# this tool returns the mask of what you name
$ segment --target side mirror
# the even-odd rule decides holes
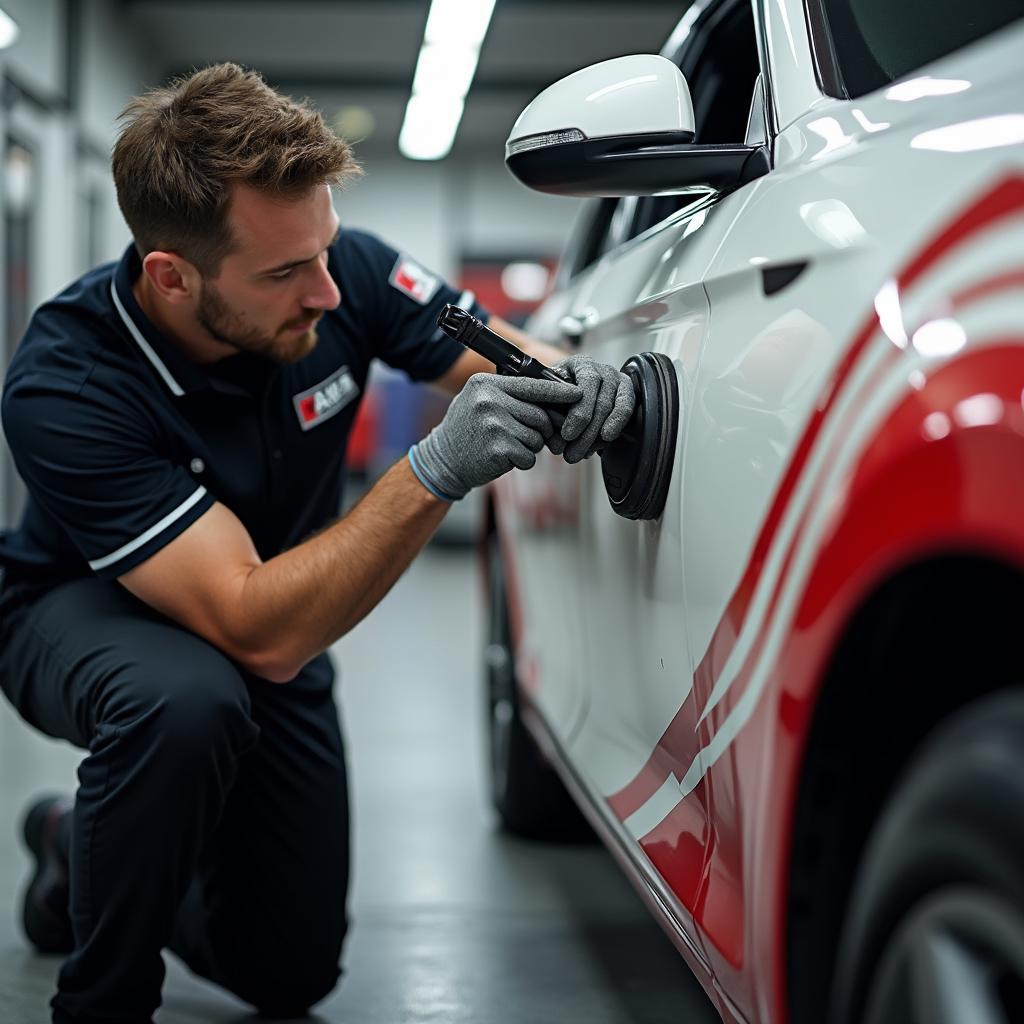
[[[595,64],[563,78],[539,94],[516,120],[506,145],[506,164],[513,175],[527,187],[550,194],[601,197],[675,194],[733,188],[768,172],[768,154],[764,145],[695,145],[694,113],[686,80],[674,63],[661,56],[641,54],[621,57]]]

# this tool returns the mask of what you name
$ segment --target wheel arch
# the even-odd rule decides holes
[[[1024,677],[1024,652],[1014,640],[1020,621],[1016,614],[1024,604],[1024,575],[1018,567],[980,554],[952,553],[929,557],[903,567],[876,587],[857,608],[838,641],[821,684],[799,774],[788,873],[787,985],[792,1022],[823,1020],[840,927],[863,847],[897,777],[923,739],[942,721],[969,701]],[[965,608],[955,595],[972,594],[965,620]],[[934,636],[949,638],[949,644],[935,645]]]
[[[1024,651],[1017,641],[1024,602],[1024,531],[1018,520],[1022,486],[1012,467],[1024,465],[1024,440],[1009,421],[983,428],[954,428],[938,441],[929,439],[921,424],[938,409],[993,383],[992,373],[1003,373],[1002,387],[1019,391],[1020,368],[1007,376],[1006,359],[991,350],[938,373],[923,394],[910,395],[883,426],[859,465],[805,594],[804,621],[819,615],[818,638],[828,633],[818,671],[795,687],[808,716],[791,782],[792,807],[782,900],[786,1001],[793,1024],[824,1020],[839,934],[861,853],[897,777],[921,742],[940,722],[972,699],[1024,678]],[[936,390],[943,392],[941,404],[929,400]]]

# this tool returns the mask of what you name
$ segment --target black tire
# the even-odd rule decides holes
[[[840,941],[830,1019],[837,1024],[1007,1024],[1024,1020],[1024,689],[999,691],[962,709],[940,727],[913,759],[873,831],[860,867]]]
[[[504,574],[496,538],[492,535],[488,542],[489,609],[484,662],[485,697],[489,782],[492,802],[504,827],[511,832],[528,838],[558,841],[584,841],[593,837],[592,830],[554,770],[540,752],[520,718],[520,702],[516,681]]]

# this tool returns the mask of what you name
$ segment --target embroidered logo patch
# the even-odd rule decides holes
[[[302,392],[293,396],[293,402],[301,428],[305,431],[311,429],[341,411],[358,393],[359,389],[351,375],[347,366],[342,366],[325,380]]]
[[[433,298],[441,284],[441,279],[403,255],[400,255],[391,272],[389,279],[391,285],[420,304],[425,305]]]

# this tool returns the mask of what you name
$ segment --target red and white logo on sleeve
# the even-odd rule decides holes
[[[390,274],[389,283],[421,305],[425,305],[433,298],[441,284],[441,279],[404,255],[400,254]]]

